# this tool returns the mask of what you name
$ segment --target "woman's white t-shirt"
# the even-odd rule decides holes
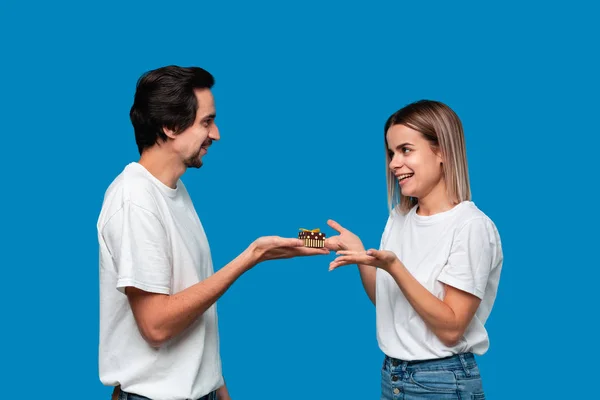
[[[416,213],[417,205],[404,215],[394,210],[389,217],[382,236],[380,249],[392,251],[419,282],[439,299],[444,299],[444,283],[474,295],[483,300],[458,345],[448,347],[442,343],[410,304],[390,274],[380,269],[376,272],[376,313],[378,345],[387,356],[408,361],[441,358],[464,352],[472,352],[478,355],[485,353],[489,346],[489,338],[484,325],[490,313],[496,297],[503,260],[503,256],[499,234],[493,222],[470,201],[464,201],[450,210],[430,216],[421,216]]]

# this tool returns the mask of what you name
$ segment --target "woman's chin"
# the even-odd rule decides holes
[[[414,191],[409,190],[401,188],[400,191],[403,196],[408,197],[415,197],[415,195]]]

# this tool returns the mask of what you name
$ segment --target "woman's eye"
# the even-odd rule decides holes
[[[403,149],[402,147],[402,152],[406,154],[407,153],[411,151],[411,149],[404,147]]]

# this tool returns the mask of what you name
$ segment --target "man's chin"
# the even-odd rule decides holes
[[[203,165],[203,164],[202,160],[198,157],[195,158],[187,161],[186,162],[185,164],[187,168],[194,168],[198,169],[202,167]]]

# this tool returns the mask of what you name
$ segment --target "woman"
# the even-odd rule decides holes
[[[340,234],[326,240],[326,247],[337,252],[338,257],[330,264],[330,270],[347,265],[358,264],[364,289],[376,308],[377,340],[385,356],[382,371],[382,399],[485,399],[481,379],[474,355],[483,355],[490,345],[484,325],[490,313],[496,296],[503,259],[500,237],[494,224],[471,200],[463,129],[459,118],[447,105],[434,101],[418,101],[399,110],[388,119],[384,129],[387,165],[388,199],[390,214],[382,236],[380,249],[365,250],[359,237],[332,220],[327,223]]]

